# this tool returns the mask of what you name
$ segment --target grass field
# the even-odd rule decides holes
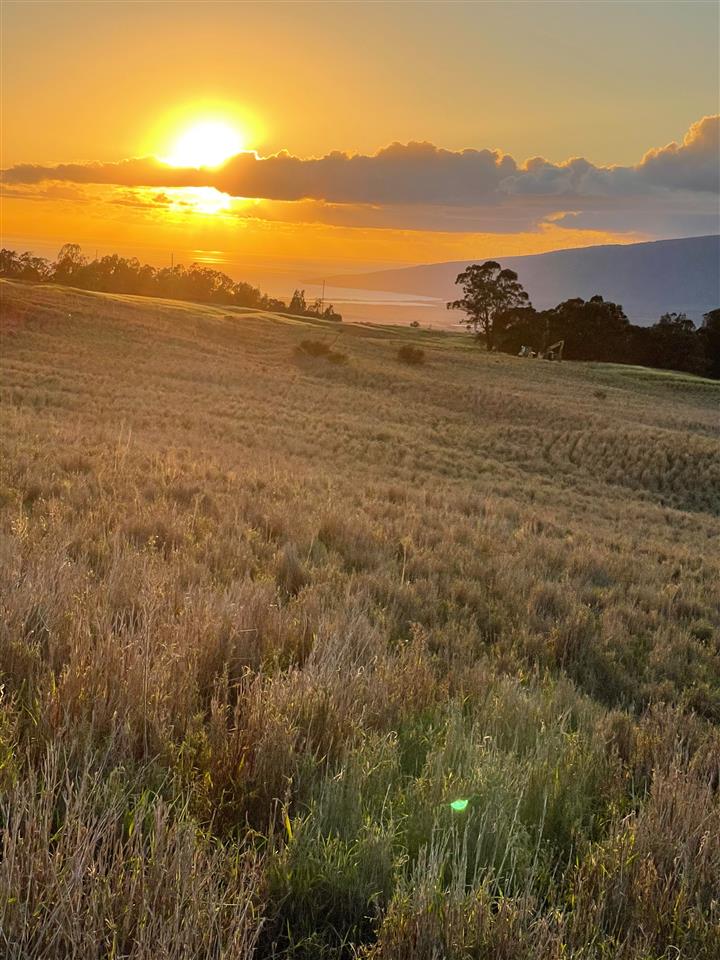
[[[691,376],[602,364],[554,364],[485,353],[460,334],[328,322],[2,282],[2,631],[0,644],[0,952],[11,958],[364,958],[370,960],[715,959],[720,945],[720,385]],[[340,363],[297,349],[308,338],[328,344]],[[397,361],[399,346],[422,347],[426,363],[412,366]]]

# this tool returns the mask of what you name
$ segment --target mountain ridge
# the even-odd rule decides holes
[[[327,280],[335,286],[428,296],[449,300],[455,297],[454,278],[470,263],[495,259],[505,267],[515,270],[537,309],[545,309],[572,297],[588,298],[599,293],[607,299],[622,304],[630,320],[642,324],[654,323],[662,313],[670,311],[685,312],[696,322],[701,322],[703,313],[720,306],[720,235],[650,241],[632,244],[604,244],[590,247],[566,249],[531,255],[447,261],[351,275],[337,275]]]

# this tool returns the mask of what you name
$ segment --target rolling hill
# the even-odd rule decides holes
[[[609,364],[547,363],[485,352],[459,333],[346,323],[2,280],[0,284],[1,375],[0,484],[0,942],[7,960],[195,958],[234,960],[581,960],[641,960],[671,956],[712,960],[720,927],[720,607],[720,384],[689,375]],[[424,363],[404,364],[397,352],[408,345],[424,351]]]
[[[685,312],[696,322],[701,321],[703,313],[720,306],[720,235],[622,245],[608,245],[558,251],[535,255],[497,258],[502,265],[516,271],[537,309],[545,309],[571,297],[587,298],[599,293],[607,299],[622,304],[631,322],[645,325],[655,322],[662,313],[669,311]],[[453,261],[363,274],[330,277],[328,282],[338,286],[429,296],[444,300],[454,298],[456,276],[470,261]]]

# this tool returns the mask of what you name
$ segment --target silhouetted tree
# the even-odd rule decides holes
[[[304,292],[296,290],[290,303],[289,312],[300,315],[320,318],[333,321],[342,321],[342,316],[334,310],[334,306],[331,303],[324,308],[322,299],[317,298],[308,305],[305,301]]]
[[[538,351],[542,349],[548,322],[548,311],[539,312],[530,305],[517,307],[502,312],[496,315],[494,324],[495,342],[498,349],[508,353],[517,354],[522,346],[529,346]]]
[[[565,341],[564,355],[567,359],[612,362],[621,362],[627,359],[631,326],[621,306],[596,295],[587,301],[580,298],[572,298],[545,312],[547,326],[543,346],[561,339]]]
[[[252,307],[257,307],[264,306],[267,299],[257,288],[246,282],[239,281],[234,284],[233,291],[233,301],[237,306]]]
[[[655,367],[680,370],[697,373],[703,373],[706,365],[702,341],[696,334],[695,325],[684,313],[666,313],[660,317],[659,321],[648,329],[648,338],[647,343],[649,355],[644,358],[646,363]]]
[[[705,374],[713,378],[720,379],[720,307],[704,314],[703,323],[697,335],[701,342],[705,358]]]
[[[73,284],[75,280],[80,278],[81,273],[87,262],[87,260],[82,254],[80,245],[75,243],[66,243],[60,250],[54,266],[53,278],[56,282],[61,283]]]
[[[447,304],[447,309],[458,309],[466,312],[467,318],[464,322],[479,336],[484,337],[487,351],[495,347],[495,322],[497,317],[512,309],[529,304],[529,297],[518,280],[517,274],[513,270],[503,269],[496,261],[488,261],[481,265],[475,263],[458,275],[455,282],[463,288],[463,297]]]
[[[260,307],[271,310],[287,310],[284,301],[269,298],[248,283],[234,281],[224,273],[196,263],[187,270],[183,265],[157,269],[134,258],[124,258],[114,253],[89,262],[77,244],[66,244],[62,248],[55,263],[51,264],[29,253],[18,255],[15,251],[4,249],[0,251],[0,276],[39,282],[49,280],[87,289],[208,302],[217,302],[247,307]]]
[[[30,252],[24,252],[20,258],[20,277],[25,280],[36,282],[41,282],[49,279],[52,275],[52,266],[46,259],[32,255]]]
[[[304,315],[307,311],[307,304],[305,298],[305,291],[296,289],[293,294],[288,308],[288,312],[298,315]]]
[[[0,252],[0,276],[14,278],[32,282],[41,282],[50,278],[53,270],[46,259],[34,256],[30,251],[19,255],[14,251],[4,248]]]
[[[19,258],[16,252],[7,248],[2,248],[0,251],[0,276],[12,278],[18,275],[19,265]]]
[[[342,322],[342,315],[334,310],[334,305],[330,304],[323,310],[322,317],[327,320],[337,322]]]

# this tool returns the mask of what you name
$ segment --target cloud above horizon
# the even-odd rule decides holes
[[[322,157],[303,159],[285,152],[262,158],[253,153],[240,153],[218,168],[177,168],[151,157],[127,159],[112,163],[20,164],[1,172],[2,183],[14,187],[53,183],[141,188],[210,187],[235,198],[257,198],[283,205],[300,203],[325,222],[347,223],[348,219],[371,226],[405,226],[409,229],[477,229],[503,231],[511,221],[523,230],[551,219],[557,224],[610,222],[616,230],[656,229],[677,219],[683,230],[720,228],[720,164],[720,114],[703,118],[692,125],[682,141],[649,150],[635,166],[598,166],[583,158],[573,158],[558,164],[537,156],[522,164],[496,149],[450,151],[426,142],[393,143],[372,155],[332,152]]]

